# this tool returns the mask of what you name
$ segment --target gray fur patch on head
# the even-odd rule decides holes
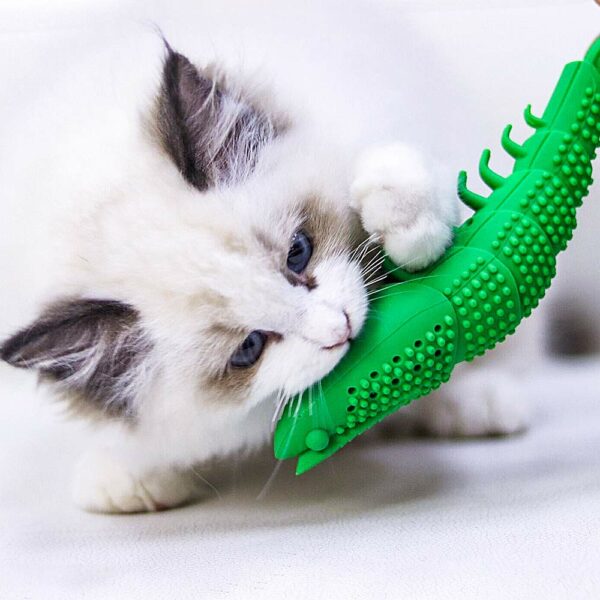
[[[0,357],[13,366],[37,370],[43,380],[55,384],[62,397],[68,401],[75,412],[96,412],[111,416],[133,416],[134,410],[135,388],[145,358],[152,347],[139,324],[138,312],[127,304],[111,300],[81,299],[71,299],[57,302],[46,309],[36,321],[4,342],[0,348]]]
[[[217,186],[225,186],[241,182],[250,175],[256,164],[260,150],[283,130],[284,125],[277,122],[274,116],[259,108],[239,90],[226,84],[223,77],[209,69],[199,70],[184,56],[174,51],[166,44],[167,55],[164,62],[161,86],[156,102],[156,109],[152,126],[162,147],[174,162],[186,181],[201,191]]]
[[[319,201],[319,197],[311,196],[303,202],[301,218],[303,225],[311,237],[313,244],[313,262],[317,263],[323,258],[334,255],[349,255],[354,248],[362,239],[364,235],[356,215],[349,211],[340,212]]]

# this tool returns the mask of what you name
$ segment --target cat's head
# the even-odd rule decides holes
[[[134,417],[159,396],[165,404],[177,393],[202,406],[237,405],[249,406],[278,394],[293,395],[324,376],[338,363],[365,320],[367,299],[357,246],[364,238],[356,216],[348,209],[346,174],[343,165],[286,114],[269,107],[269,97],[233,84],[213,69],[198,69],[186,58],[167,46],[158,93],[141,121],[137,150],[128,156],[126,166],[78,212],[69,235],[72,258],[68,273],[69,291],[49,305],[35,321],[6,341],[1,348],[2,359],[16,366],[35,369],[80,408],[88,406],[113,416]]]

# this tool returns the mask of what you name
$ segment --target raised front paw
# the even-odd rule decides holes
[[[128,469],[118,462],[109,453],[94,452],[84,455],[76,467],[72,490],[73,499],[78,506],[90,512],[111,513],[130,513],[162,510],[178,506],[195,498],[199,495],[198,487],[192,476],[188,473],[174,470],[158,470],[147,473],[142,477],[133,475]]]
[[[457,203],[453,194],[443,194],[440,188],[440,182],[428,171],[420,154],[412,147],[398,143],[374,148],[364,153],[358,160],[355,178],[351,187],[351,205],[360,215],[364,229],[382,243],[386,252],[396,264],[408,270],[419,270],[437,259],[451,243],[452,227],[457,217]]]

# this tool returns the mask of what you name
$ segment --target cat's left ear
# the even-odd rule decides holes
[[[139,314],[130,305],[114,300],[71,298],[53,303],[31,324],[0,344],[0,359],[16,367],[37,370],[44,380],[53,383],[70,397],[78,400],[79,408],[94,408],[114,416],[131,415],[137,378],[151,347],[139,323]]]
[[[256,163],[260,149],[277,135],[278,129],[272,117],[237,90],[228,88],[207,71],[199,70],[183,55],[173,50],[166,43],[166,55],[155,117],[155,125],[161,144],[188,183],[202,191],[214,186],[237,183],[249,175]]]

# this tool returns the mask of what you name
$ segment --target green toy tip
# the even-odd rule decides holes
[[[600,35],[592,44],[588,50],[585,56],[585,61],[590,63],[600,70]]]

